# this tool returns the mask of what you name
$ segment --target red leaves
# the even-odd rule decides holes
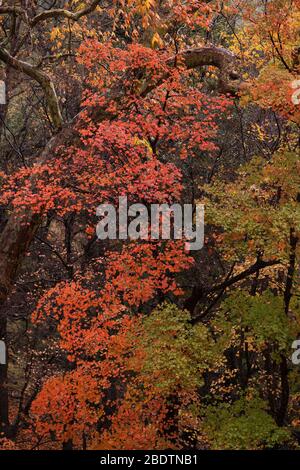
[[[61,216],[71,212],[79,217],[84,214],[90,232],[94,222],[96,207],[101,203],[118,203],[119,196],[126,195],[129,202],[158,203],[170,203],[180,200],[182,190],[181,173],[176,164],[179,158],[197,157],[204,151],[213,149],[217,114],[225,111],[229,101],[225,98],[206,98],[199,88],[191,85],[190,74],[179,63],[177,68],[166,66],[166,54],[135,44],[118,50],[110,43],[104,46],[91,39],[81,46],[80,62],[88,69],[90,90],[84,101],[87,111],[79,127],[80,143],[72,148],[64,149],[46,165],[20,172],[10,178],[14,189],[5,191],[4,198],[14,204],[29,205],[38,212],[53,210]],[[90,445],[100,445],[95,433],[107,405],[118,410],[112,418],[112,431],[103,435],[101,445],[128,449],[133,445],[138,448],[165,446],[165,441],[161,433],[166,423],[167,408],[165,400],[151,384],[155,377],[141,377],[129,385],[130,379],[139,376],[144,359],[144,351],[137,339],[142,333],[141,321],[137,314],[142,306],[159,295],[170,293],[177,296],[183,294],[175,276],[192,265],[193,259],[184,251],[184,241],[151,241],[116,244],[116,251],[108,253],[95,270],[76,281],[62,283],[46,293],[39,303],[33,317],[36,324],[46,319],[56,324],[60,347],[72,364],[73,370],[63,375],[58,375],[46,381],[32,408],[37,433],[42,436],[53,432],[58,443],[71,439],[79,447],[83,431],[88,437]],[[141,88],[147,80],[160,85],[145,97],[141,97]],[[177,13],[183,21],[187,21],[188,6],[178,5]],[[105,120],[91,118],[100,107],[105,108]],[[112,402],[108,397],[112,386],[116,397]],[[194,1],[192,9],[200,2]]]
[[[130,306],[134,306],[138,307],[152,298],[159,291],[165,293],[172,292],[178,295],[181,293],[172,275],[190,267],[193,260],[184,253],[183,242],[177,242],[169,241],[164,244],[160,243],[132,243],[124,246],[121,253],[110,253],[108,268],[106,274],[107,278],[106,291],[103,296],[104,302],[108,305],[114,297],[120,295],[124,302]]]
[[[83,432],[94,428],[99,418],[99,410],[95,409],[95,404],[99,403],[101,396],[100,382],[91,376],[91,370],[87,372],[83,367],[63,375],[54,377],[45,382],[42,390],[32,405],[31,412],[35,420],[35,430],[41,438],[50,435],[48,434],[53,432],[58,442],[66,442],[71,439],[75,445],[81,445]]]
[[[107,120],[93,121],[86,112],[78,130],[82,141],[75,148],[61,149],[48,163],[21,170],[7,178],[2,197],[3,203],[11,202],[14,207],[28,208],[37,213],[44,213],[53,209],[60,215],[72,212],[79,214],[88,212],[93,215],[98,204],[104,202],[115,202],[119,196],[125,194],[133,201],[159,203],[179,200],[182,188],[180,171],[175,165],[177,153],[182,158],[201,155],[201,152],[216,148],[212,140],[216,135],[216,116],[225,111],[230,101],[223,97],[207,97],[198,89],[190,85],[189,77],[193,72],[186,71],[179,63],[177,68],[166,65],[166,54],[135,44],[128,46],[126,50],[114,48],[112,44],[102,45],[92,39],[81,46],[81,62],[88,68],[91,93],[84,103],[87,108],[102,108]],[[140,89],[144,82],[161,84],[145,97],[140,97]],[[109,121],[109,109],[118,115]],[[98,71],[101,62],[101,75]],[[95,68],[97,80],[93,74]]]
[[[25,168],[21,169],[11,176],[7,176],[3,186],[3,190],[1,196],[1,202],[5,204],[11,203],[16,210],[20,209],[20,213],[25,208],[30,210],[38,214],[43,213],[55,208],[59,211],[63,207],[69,205],[70,201],[74,200],[74,192],[69,188],[63,187],[58,176],[59,172],[49,165],[38,164],[29,169]]]

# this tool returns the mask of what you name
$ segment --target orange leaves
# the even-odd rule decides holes
[[[82,358],[75,369],[63,375],[58,375],[46,381],[31,408],[31,414],[34,421],[35,432],[41,437],[45,437],[50,434],[54,435],[56,441],[62,443],[71,439],[74,445],[80,447],[83,432],[91,441],[95,441],[96,431],[96,424],[101,420],[107,406],[115,406],[118,402],[127,381],[126,374],[133,372],[127,368],[127,359],[135,351],[140,325],[139,318],[131,318],[124,316],[122,320],[110,321],[99,323],[97,329],[95,325],[89,330],[86,325],[82,325],[82,350],[90,355]],[[93,328],[98,332],[99,349],[92,351],[89,344]],[[116,403],[108,398],[111,388],[115,387]],[[138,371],[141,366],[141,361],[135,362]],[[137,357],[143,358],[138,352]]]
[[[189,27],[193,30],[199,27],[205,28],[208,27],[211,19],[212,8],[210,4],[201,0],[191,0],[188,2],[183,2],[179,0],[175,0],[171,2],[172,6],[172,11],[174,16],[179,24],[182,23]]]
[[[287,71],[272,65],[270,65],[264,69],[260,75],[259,79],[254,82],[250,90],[252,100],[256,102],[261,106],[267,108],[271,108],[285,118],[295,122],[296,123],[300,123],[300,107],[292,101],[295,90],[292,86],[295,77]]]
[[[169,241],[164,244],[160,243],[131,243],[123,247],[122,253],[110,253],[108,268],[106,274],[107,278],[106,291],[103,295],[104,301],[108,304],[116,295],[120,295],[129,306],[139,306],[152,298],[159,290],[165,293],[172,292],[177,294],[181,293],[172,275],[190,267],[192,263],[192,258],[187,256],[184,250],[184,242]]]
[[[1,202],[7,204],[11,203],[16,210],[28,209],[38,214],[44,213],[55,208],[59,214],[63,207],[68,206],[71,211],[72,203],[76,197],[73,191],[69,188],[64,187],[59,176],[59,167],[54,168],[50,165],[45,165],[38,164],[31,168],[23,168],[11,176],[7,176],[3,186],[3,190],[1,196]]]
[[[163,397],[154,396],[146,390],[144,400],[139,396],[136,389],[132,387],[128,387],[124,400],[117,412],[112,418],[112,424],[109,431],[104,431],[95,441],[92,446],[94,449],[141,450],[149,448],[153,449],[174,448],[174,443],[173,445],[163,436],[163,431],[166,426],[167,408]]]
[[[72,282],[70,283],[62,283],[46,293],[46,294],[39,302],[32,318],[35,323],[40,322],[47,317],[55,320],[57,324],[57,330],[60,336],[60,347],[68,352],[68,358],[72,361],[78,361],[83,355],[94,356],[99,352],[106,348],[109,333],[104,321],[101,317],[100,310],[100,301],[95,292],[88,289],[84,289],[79,283]]]
[[[31,413],[34,420],[36,432],[42,437],[48,436],[52,432],[58,442],[66,442],[71,438],[75,445],[81,444],[82,440],[82,433],[90,428],[94,428],[96,423],[99,418],[100,412],[94,405],[100,401],[101,397],[100,383],[89,373],[82,368],[68,373],[64,375],[51,378],[44,385],[42,390],[33,403],[31,409]]]
[[[0,436],[0,449],[1,451],[8,450],[6,451],[14,450],[18,450],[18,449],[15,443],[11,440],[6,438],[1,438]]]
[[[45,213],[51,209],[56,215],[63,216],[72,212],[77,220],[85,220],[90,236],[95,222],[96,207],[101,203],[117,203],[120,196],[127,195],[129,203],[140,202],[147,204],[172,203],[181,199],[182,188],[182,174],[177,166],[179,158],[201,157],[203,152],[215,149],[214,139],[216,135],[218,114],[224,113],[230,103],[226,97],[207,97],[195,83],[197,72],[186,71],[182,63],[168,65],[167,61],[173,50],[157,51],[135,43],[117,48],[112,41],[103,45],[94,39],[89,39],[81,45],[79,60],[87,72],[88,91],[84,95],[82,104],[87,108],[78,125],[78,140],[73,147],[63,149],[51,159],[51,163],[24,171],[10,177],[15,189],[10,193],[8,189],[3,196],[14,204],[30,206],[38,212]],[[115,252],[108,252],[103,242],[105,257],[93,262],[93,270],[81,277],[75,273],[76,281],[60,283],[46,293],[37,306],[32,320],[38,324],[44,321],[55,326],[59,345],[72,370],[47,380],[32,407],[36,431],[41,436],[54,435],[57,442],[72,440],[75,446],[81,447],[82,432],[86,435],[89,447],[137,448],[170,446],[163,434],[169,425],[166,398],[155,385],[160,372],[142,373],[146,352],[139,338],[145,333],[139,313],[143,305],[167,294],[177,296],[182,294],[178,278],[181,271],[189,268],[194,260],[184,251],[184,241],[114,243]],[[207,22],[210,8],[206,2],[194,1],[184,3],[172,0],[172,20],[194,27],[202,26]],[[102,433],[101,440],[96,434],[108,409],[112,429]],[[149,13],[154,11],[154,3],[142,3]]]
[[[138,308],[141,304],[151,299],[158,291],[180,293],[172,275],[190,266],[192,260],[183,252],[183,243],[167,242],[166,245],[146,243],[141,245],[134,243],[125,246],[120,254],[111,253],[108,258],[105,288],[99,294],[84,288],[78,282],[63,283],[52,290],[40,301],[34,316],[35,321],[41,321],[45,315],[55,320],[60,338],[60,347],[67,351],[69,361],[73,362],[75,369],[65,374],[47,380],[32,407],[31,412],[34,419],[36,433],[43,438],[52,432],[57,442],[66,442],[71,438],[75,446],[80,446],[83,432],[89,436],[91,447],[128,448],[141,448],[151,441],[155,448],[165,446],[165,440],[160,433],[166,424],[166,416],[167,410],[164,398],[152,387],[151,378],[141,373],[146,354],[139,340],[144,333],[140,317],[131,317],[123,313],[127,306]],[[96,425],[105,413],[105,406],[118,406],[118,411],[112,418],[112,430],[102,433],[101,444],[96,436]],[[108,398],[111,388],[115,389],[116,399],[111,402]],[[137,382],[133,379],[137,374]]]

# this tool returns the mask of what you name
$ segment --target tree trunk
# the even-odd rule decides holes
[[[280,406],[277,415],[276,421],[279,426],[283,426],[284,424],[288,409],[290,389],[289,388],[288,372],[289,374],[287,359],[282,353],[281,357],[280,370],[281,387]],[[292,297],[292,290],[294,277],[295,273],[296,259],[296,250],[298,241],[298,237],[296,235],[295,229],[291,227],[290,232],[290,253],[286,284],[284,295],[284,301],[285,311],[286,315],[288,315],[291,297]]]

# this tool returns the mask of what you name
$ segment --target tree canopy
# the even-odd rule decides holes
[[[0,338],[7,346],[8,362],[0,365],[0,449],[262,449],[297,449],[300,442],[300,367],[292,362],[293,342],[300,337],[299,242],[300,227],[299,95],[300,53],[299,40],[300,0],[85,0],[4,0],[0,7],[0,79],[5,83],[6,99],[0,106]],[[205,243],[201,250],[189,252],[183,239],[98,240],[96,208],[101,204],[117,205],[121,195],[127,197],[130,204],[192,204],[205,204]]]

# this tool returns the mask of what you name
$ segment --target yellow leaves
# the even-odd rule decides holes
[[[75,11],[81,10],[82,9],[86,7],[86,4],[83,2],[79,2],[76,6]]]
[[[241,91],[241,94],[239,102],[239,105],[242,107],[246,107],[251,103],[252,99],[250,91],[251,90],[247,87],[245,85]]]
[[[92,28],[87,29],[84,23],[80,22],[68,21],[66,20],[61,22],[61,24],[52,28],[49,34],[50,40],[53,44],[52,46],[52,50],[57,52],[64,53],[64,49],[68,50],[69,46],[69,40],[71,34],[72,38],[78,40],[80,43],[86,35],[90,38],[98,38],[98,33],[96,29]]]
[[[155,32],[151,40],[151,47],[154,49],[163,47],[163,41],[158,32]]]
[[[137,13],[141,15],[142,19],[142,26],[145,28],[149,27],[151,14],[152,14],[156,3],[156,0],[130,0],[129,4],[130,3],[134,5],[134,9]]]
[[[149,142],[147,139],[140,139],[137,137],[135,137],[134,140],[134,145],[139,146],[137,145],[141,145],[145,147],[146,147],[149,152],[150,155],[154,154],[153,153],[153,151]]]
[[[257,342],[255,337],[252,335],[248,334],[247,337],[247,341],[246,341],[248,352],[256,352],[258,350],[257,346]]]
[[[50,35],[50,41],[55,43],[55,49],[60,49],[63,45],[63,41],[66,35],[66,31],[61,27],[55,27],[51,30]]]
[[[51,31],[50,36],[50,40],[53,41],[56,39],[60,38],[64,37],[63,36],[59,27],[54,27]]]
[[[154,0],[136,0],[137,7],[137,11],[143,16],[148,14],[153,6],[155,5],[156,1]]]
[[[264,141],[266,137],[265,133],[262,128],[259,124],[255,123],[256,124],[252,124],[252,126],[251,126],[254,131],[256,131],[256,132],[258,136],[258,138],[260,141]]]

